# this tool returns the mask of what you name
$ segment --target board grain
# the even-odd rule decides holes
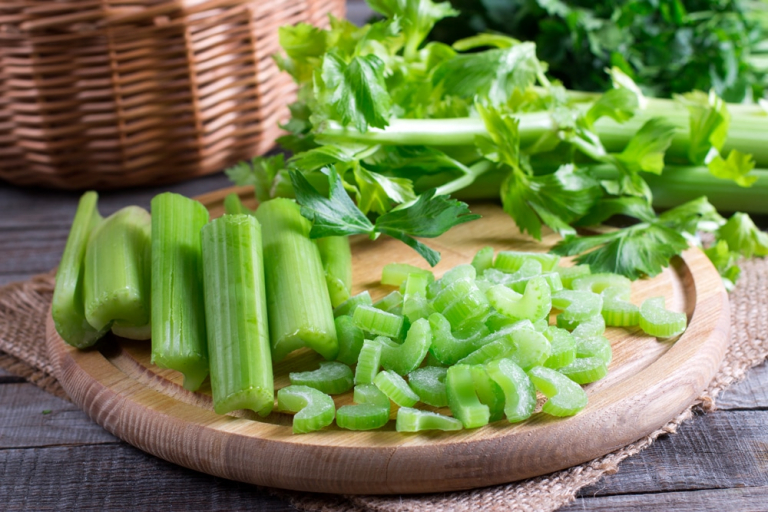
[[[587,387],[590,404],[575,417],[560,420],[536,413],[529,421],[513,425],[500,421],[479,429],[450,433],[401,434],[394,431],[394,421],[379,432],[350,432],[331,427],[323,431],[299,436],[291,434],[290,415],[275,413],[264,419],[243,410],[223,417],[212,412],[209,390],[191,394],[181,387],[181,375],[149,364],[149,344],[108,338],[94,350],[79,351],[64,344],[48,321],[48,345],[61,383],[72,399],[109,432],[148,452],[172,462],[218,476],[273,487],[331,493],[408,493],[456,490],[507,482],[547,473],[593,459],[621,447],[653,431],[686,408],[704,388],[720,365],[728,337],[729,321],[727,297],[716,272],[702,252],[692,248],[659,276],[633,284],[633,301],[663,294],[669,308],[688,313],[689,329],[677,340],[660,342],[635,330],[608,329],[614,353],[609,376]],[[444,256],[434,272],[439,275],[456,264],[469,262],[477,249],[490,244],[498,250],[509,249],[545,251],[558,237],[548,234],[540,244],[522,235],[497,205],[481,204],[472,207],[483,219],[457,227],[429,244]],[[394,260],[424,266],[418,256],[394,240],[369,241],[353,238],[354,292],[369,288],[374,299],[391,291],[377,284],[382,266]],[[287,371],[315,368],[320,358],[306,351],[295,353],[275,367],[276,388],[287,385]],[[214,216],[221,213],[221,201],[228,190],[200,196]],[[351,393],[335,398],[338,405],[351,402]],[[251,193],[246,189],[237,189],[245,197]]]

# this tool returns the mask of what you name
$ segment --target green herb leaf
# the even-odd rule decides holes
[[[671,142],[676,130],[674,126],[662,118],[652,118],[646,122],[630,140],[626,148],[616,157],[626,168],[629,172],[634,173],[641,171],[657,174],[661,174],[664,167],[664,154]]]
[[[713,149],[718,153],[726,142],[730,121],[730,116],[728,112],[726,103],[713,92],[707,94],[697,90],[677,97],[688,109],[690,114],[690,141],[688,156],[692,163],[700,165],[705,163]]]
[[[709,162],[708,167],[711,174],[719,178],[732,180],[740,186],[745,187],[749,187],[757,180],[757,176],[748,174],[755,168],[755,162],[752,155],[742,153],[735,149],[730,151],[727,159],[724,159],[718,154]]]
[[[262,202],[270,199],[275,196],[274,187],[281,171],[286,168],[283,153],[269,157],[255,157],[250,161],[243,161],[230,168],[225,171],[226,174],[236,185],[241,186],[253,185],[255,190],[255,194],[258,201]]]
[[[389,177],[366,169],[358,165],[353,170],[359,192],[358,199],[358,206],[363,213],[373,212],[384,215],[393,205],[408,202],[416,198],[413,189],[413,184],[410,179]]]
[[[598,202],[587,215],[578,220],[576,226],[591,226],[600,224],[616,215],[624,215],[632,217],[642,221],[650,222],[654,220],[656,216],[650,204],[644,198],[629,196],[624,197],[602,199]]]
[[[720,274],[724,285],[728,291],[732,291],[741,272],[740,268],[736,264],[739,257],[738,253],[730,251],[728,244],[725,240],[718,240],[714,245],[704,250],[705,253],[713,264]]]
[[[607,116],[618,122],[624,122],[632,118],[639,106],[638,101],[638,96],[632,90],[625,88],[616,88],[608,91],[600,96],[596,102],[590,107],[585,116],[585,121],[588,127],[592,127],[596,121],[602,117]]]
[[[742,255],[747,258],[754,256],[768,256],[768,233],[763,232],[758,229],[750,217],[744,213],[737,212],[724,224],[720,227],[716,233],[717,239],[726,241],[730,250]]]
[[[448,2],[436,3],[430,0],[367,0],[370,7],[375,11],[390,19],[400,18],[406,41],[406,51],[411,57],[413,55],[432,29],[435,23],[447,17],[457,16],[458,12],[453,9]]]
[[[409,207],[391,211],[379,217],[376,222],[376,230],[389,233],[395,231],[403,232],[413,236],[431,238],[439,236],[454,226],[475,220],[481,217],[471,213],[467,204],[444,195],[435,196],[435,189],[431,189],[420,194],[418,200]]]

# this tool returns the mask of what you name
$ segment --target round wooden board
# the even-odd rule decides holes
[[[633,283],[632,300],[637,303],[647,297],[663,295],[670,309],[688,313],[689,329],[677,340],[658,341],[635,330],[608,328],[606,335],[611,341],[614,355],[607,378],[586,387],[590,404],[575,417],[560,419],[537,413],[526,422],[511,425],[505,419],[478,429],[447,433],[400,434],[395,431],[393,420],[381,431],[361,432],[342,431],[334,426],[312,434],[292,435],[290,415],[273,413],[265,419],[243,410],[223,417],[213,413],[209,387],[195,394],[181,388],[181,374],[150,365],[150,343],[107,338],[94,349],[81,351],[64,344],[48,319],[47,340],[58,378],[70,397],[107,431],[145,451],[179,465],[226,478],[272,487],[327,493],[414,493],[459,490],[513,481],[549,473],[599,457],[647,435],[687,408],[711,380],[723,357],[729,334],[728,297],[715,270],[701,250],[689,249],[659,276]],[[549,234],[541,244],[519,234],[510,218],[496,205],[476,204],[472,210],[483,215],[483,219],[462,225],[429,243],[443,254],[441,263],[434,269],[437,276],[455,265],[469,262],[478,249],[489,244],[498,250],[546,251],[559,237]],[[426,265],[413,251],[393,239],[370,240],[353,238],[354,294],[368,288],[375,300],[391,290],[377,284],[384,264],[395,261]],[[315,368],[320,357],[301,350],[275,366],[276,389],[288,385],[287,372]],[[199,198],[218,216],[225,190]],[[351,403],[351,393],[336,397],[337,406]],[[237,189],[245,197],[253,194],[246,189]]]

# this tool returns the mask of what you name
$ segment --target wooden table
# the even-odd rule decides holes
[[[0,510],[78,509],[119,510],[223,510],[252,509],[276,511],[293,510],[287,503],[264,490],[181,468],[146,454],[111,436],[72,404],[49,395],[28,382],[0,372]],[[576,502],[564,510],[668,510],[711,511],[768,510],[768,370],[762,366],[750,372],[748,379],[725,393],[718,402],[719,410],[684,424],[677,435],[662,437],[650,448],[621,464],[619,473],[583,490]],[[0,285],[49,270],[58,263],[79,194],[55,191],[21,189],[0,182]],[[101,193],[100,208],[105,215],[131,203],[147,207],[152,196],[167,189],[190,196],[229,185],[222,174],[168,187]]]

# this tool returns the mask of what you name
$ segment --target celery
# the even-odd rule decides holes
[[[345,393],[353,388],[353,373],[348,365],[338,362],[320,362],[320,368],[314,371],[296,372],[289,373],[289,380],[292,385],[302,385],[314,388],[324,393],[331,395]]]
[[[606,325],[602,315],[598,314],[581,321],[575,327],[572,332],[573,338],[588,338],[598,336],[604,334]]]
[[[361,431],[377,429],[387,424],[389,420],[389,416],[390,412],[388,407],[384,407],[371,404],[362,404],[358,405],[346,405],[339,408],[336,412],[336,422],[339,427],[349,430]]]
[[[405,282],[405,288],[403,296],[402,311],[403,315],[407,317],[411,323],[419,319],[427,318],[434,310],[427,301],[427,287],[429,282],[426,276],[422,274],[409,274]]]
[[[385,266],[382,271],[381,284],[392,286],[400,286],[407,278],[409,274],[419,274],[425,276],[431,284],[434,280],[434,276],[431,271],[420,268],[409,264],[401,263],[390,263]]]
[[[199,388],[209,371],[203,292],[201,230],[210,218],[208,212],[201,203],[177,194],[165,193],[152,198],[152,270],[151,287],[152,363],[160,367],[176,370],[184,374],[184,388],[194,391]]]
[[[364,340],[364,334],[354,323],[350,316],[345,315],[335,318],[335,324],[339,347],[339,351],[336,360],[350,366],[357,363]]]
[[[547,338],[541,333],[527,329],[518,329],[511,334],[514,344],[514,350],[509,353],[508,358],[526,371],[532,367],[544,364],[551,355],[551,347]]]
[[[333,236],[313,240],[318,247],[325,274],[326,281],[332,306],[337,307],[349,298],[352,285],[352,270],[351,251],[348,236]]]
[[[52,315],[57,332],[67,343],[78,348],[84,348],[92,345],[107,332],[108,328],[96,329],[89,324],[85,316],[84,307],[84,271],[86,250],[90,234],[103,221],[97,210],[98,196],[96,192],[87,192],[80,199],[57,273],[52,303]]]
[[[354,387],[353,401],[358,404],[370,404],[382,407],[386,407],[388,414],[391,406],[391,403],[389,397],[383,393],[380,389],[373,384],[361,384]]]
[[[396,373],[389,371],[381,371],[375,378],[373,382],[377,388],[378,388],[396,404],[402,407],[411,407],[419,401],[418,395],[414,393],[403,378]]]
[[[434,298],[433,307],[449,321],[452,327],[457,329],[478,319],[486,316],[490,308],[488,301],[485,295],[478,287],[475,281],[476,270],[470,265],[461,265],[446,273],[440,281],[439,285],[432,289],[432,294]]]
[[[113,321],[128,326],[144,326],[150,322],[150,284],[151,218],[147,211],[138,207],[130,206],[120,210],[102,222],[91,234],[85,256],[84,305],[86,319],[98,331],[110,326]]]
[[[577,338],[576,355],[577,358],[597,358],[601,360],[606,364],[610,363],[612,356],[612,349],[608,339],[601,335],[595,335],[597,336],[582,338]]]
[[[394,291],[383,298],[372,304],[374,307],[393,314],[402,315],[403,295],[398,291]]]
[[[586,276],[591,274],[590,266],[586,264],[567,267],[556,266],[554,270],[560,275],[563,286],[567,289],[571,289],[571,284],[574,279],[581,277]]]
[[[448,369],[446,379],[446,390],[450,409],[454,417],[463,423],[464,428],[475,428],[488,424],[490,417],[490,408],[481,402],[476,393],[471,366],[463,364],[458,364]]]
[[[146,341],[152,338],[151,333],[152,328],[150,324],[139,326],[121,325],[117,323],[113,323],[111,327],[111,332],[116,335],[125,339]],[[203,374],[203,380],[207,373],[207,361],[206,364],[206,371],[204,376]]]
[[[386,370],[391,370],[401,375],[405,375],[419,367],[426,356],[432,341],[432,336],[429,322],[423,318],[416,321],[409,329],[404,342],[400,344],[391,341],[385,337],[380,337],[376,339],[382,343],[381,358],[381,365]]]
[[[504,417],[504,408],[505,400],[504,393],[499,384],[490,378],[484,366],[480,365],[474,365],[470,367],[476,394],[480,402],[488,407],[489,411],[489,422],[498,421]]]
[[[630,295],[621,288],[611,287],[602,292],[603,298],[603,305],[601,313],[606,325],[613,326],[634,326],[639,324],[639,308],[635,305],[628,301]]]
[[[443,407],[448,405],[445,383],[447,372],[446,368],[430,366],[417,369],[408,374],[408,382],[410,387],[419,397],[421,402],[436,407]]]
[[[374,304],[367,290],[351,297],[334,308],[333,313],[334,317],[337,317],[345,315],[352,316],[356,308],[361,305],[366,305],[370,306]]]
[[[442,278],[431,283],[428,288],[427,295],[428,299],[435,299],[447,286],[452,284],[457,281],[464,280],[475,280],[477,276],[477,270],[471,265],[459,265],[445,272]]]
[[[490,313],[485,322],[485,324],[492,333],[519,322],[519,319],[511,318],[496,311]]]
[[[478,349],[484,339],[489,333],[487,329],[481,323],[476,331],[466,338],[457,338],[451,331],[450,323],[440,313],[433,313],[429,318],[429,322],[432,335],[432,344],[429,351],[443,364],[454,364],[474,351]]]
[[[535,409],[537,400],[535,387],[524,370],[509,359],[502,359],[490,362],[486,366],[486,370],[489,376],[502,389],[504,396],[504,413],[510,423],[522,421],[530,417]]]
[[[570,364],[564,367],[559,368],[558,371],[578,384],[587,384],[601,379],[607,375],[607,366],[604,360],[598,357],[577,358]]]
[[[546,413],[555,416],[571,416],[583,409],[587,404],[587,394],[578,384],[559,372],[551,369],[539,366],[530,370],[528,374],[536,388],[549,398],[541,410]]]
[[[527,319],[533,322],[546,318],[552,307],[551,291],[545,280],[540,276],[527,282],[523,296],[502,285],[496,285],[489,289],[487,295],[492,306],[499,312],[511,318],[522,320]]]
[[[505,272],[511,273],[519,270],[525,261],[530,260],[538,261],[541,265],[543,271],[547,272],[553,270],[559,261],[560,257],[556,255],[544,253],[538,253],[511,251],[500,251],[496,257],[494,264],[494,268]]]
[[[279,361],[295,349],[308,346],[329,360],[334,359],[339,351],[333,313],[319,251],[317,247],[309,238],[311,223],[301,215],[299,206],[290,199],[276,198],[261,204],[256,213],[263,230],[264,270],[266,281],[270,330],[274,360]]]
[[[225,213],[233,215],[241,214],[245,214],[252,215],[254,212],[243,205],[240,198],[238,194],[234,193],[229,193],[225,198],[223,204]],[[154,214],[154,207],[153,212]]]
[[[391,338],[397,338],[400,334],[403,324],[403,317],[382,311],[372,306],[360,305],[355,310],[352,318],[356,326],[366,332]]]
[[[450,431],[461,430],[462,424],[459,420],[440,414],[407,407],[401,407],[397,412],[396,429],[399,432],[417,432],[427,430],[435,430]]]
[[[365,340],[361,349],[358,360],[355,372],[354,381],[355,385],[366,384],[372,384],[379,370],[382,350],[382,345],[379,341],[373,340]]]
[[[564,290],[552,294],[552,306],[563,311],[559,316],[569,322],[578,322],[600,314],[602,307],[602,296],[588,291]]]
[[[483,272],[493,267],[494,251],[492,247],[484,247],[477,252],[473,259],[471,264],[476,270],[478,275],[482,275]]]
[[[542,333],[550,342],[551,352],[549,358],[544,362],[544,366],[555,369],[568,365],[574,361],[576,357],[576,342],[572,335],[567,330],[551,326]]]
[[[211,385],[215,411],[221,415],[236,409],[247,408],[266,416],[273,408],[274,390],[271,360],[260,225],[256,218],[246,215],[226,215],[205,225],[201,230],[204,294]]]
[[[533,322],[534,329],[538,332],[543,332],[550,327],[549,323],[548,322],[548,318],[543,318],[535,322]]]
[[[319,430],[332,423],[335,416],[335,404],[330,396],[308,386],[293,385],[280,389],[277,394],[279,411],[288,411],[298,413],[293,416],[293,433],[298,434]]]
[[[667,338],[681,334],[685,330],[687,323],[686,313],[674,312],[666,310],[663,297],[653,297],[645,300],[640,307],[640,313],[639,324],[642,330],[649,335],[661,338]]]
[[[621,298],[628,299],[631,288],[631,281],[622,275],[609,273],[598,273],[576,278],[572,282],[571,288],[574,290],[588,291],[599,294],[611,288],[616,288],[626,294]]]

